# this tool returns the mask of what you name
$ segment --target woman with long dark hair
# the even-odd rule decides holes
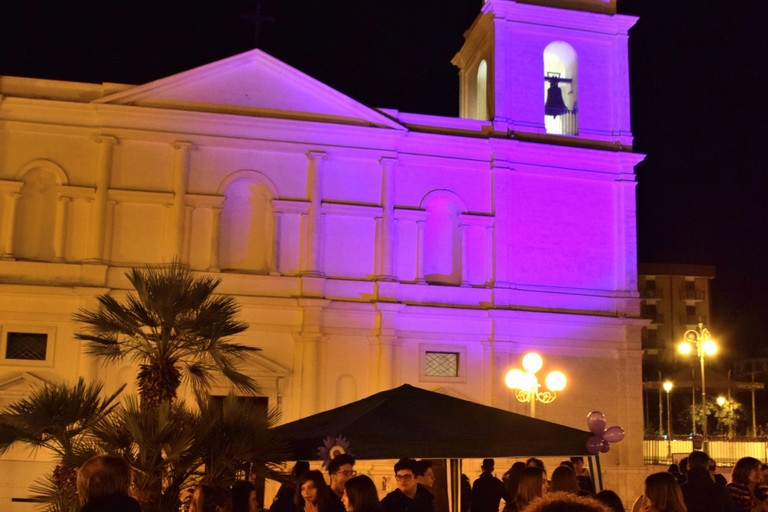
[[[574,471],[569,466],[561,465],[553,470],[549,485],[549,492],[565,492],[573,494],[579,494],[580,492],[579,484]]]
[[[296,507],[296,512],[331,512],[331,491],[324,478],[322,473],[318,470],[310,470],[301,475],[298,480],[294,500]]]
[[[681,490],[676,478],[672,473],[666,472],[658,472],[648,476],[645,481],[644,510],[651,512],[687,512],[683,499]]]
[[[531,501],[544,495],[548,489],[548,484],[545,471],[539,467],[535,466],[529,466],[522,471],[518,485],[518,489],[515,498],[516,511],[521,512]]]
[[[768,505],[758,499],[757,493],[761,478],[761,463],[758,459],[751,457],[745,457],[738,460],[733,469],[731,477],[732,482],[726,486],[738,512],[759,512],[768,510]]]
[[[367,475],[359,475],[346,481],[342,501],[347,512],[383,512],[383,508],[380,503],[376,487],[373,481]]]

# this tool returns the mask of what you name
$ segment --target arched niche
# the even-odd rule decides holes
[[[222,184],[220,191],[224,197],[219,227],[219,265],[222,270],[234,270],[258,273],[267,273],[274,269],[274,251],[275,231],[272,199],[276,194],[274,186],[263,174],[255,171],[240,171],[229,176]]]
[[[422,206],[426,212],[426,218],[423,236],[422,266],[425,281],[433,284],[456,285],[461,284],[462,254],[462,245],[460,225],[460,215],[466,209],[458,195],[448,191],[442,190],[429,193],[422,202]]]
[[[15,212],[13,236],[13,253],[16,258],[23,259],[50,261],[55,260],[55,233],[57,222],[57,211],[58,187],[69,182],[66,173],[56,164],[47,160],[36,160],[27,164],[17,173],[16,178],[23,183]]]

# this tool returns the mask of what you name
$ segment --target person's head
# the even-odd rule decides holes
[[[78,470],[76,479],[77,493],[82,506],[96,498],[114,495],[128,495],[131,483],[131,469],[127,462],[122,458],[106,455],[99,455],[90,458],[83,463]]]
[[[297,461],[294,465],[291,471],[291,475],[294,480],[299,478],[303,474],[310,470],[309,461]]]
[[[481,468],[483,472],[490,473],[494,472],[495,463],[494,459],[488,458],[484,459],[483,459]]]
[[[232,508],[231,496],[227,490],[217,486],[201,484],[195,488],[190,501],[188,512],[231,512]]]
[[[570,457],[570,459],[571,464],[572,463],[574,471],[578,474],[578,472],[582,470],[584,467],[584,460],[583,456],[574,456]]]
[[[681,475],[685,475],[687,472],[689,468],[688,463],[688,457],[683,457],[679,462],[679,470],[681,474]]]
[[[645,481],[645,491],[644,493],[646,509],[650,509],[662,512],[685,512],[686,508],[684,504],[680,487],[675,476],[668,472],[657,472],[648,476]]]
[[[231,488],[232,508],[232,512],[259,512],[259,508],[257,496],[257,491],[255,485],[251,482],[245,480],[235,481]]]
[[[415,473],[416,481],[430,490],[433,486],[435,481],[435,475],[432,466],[432,461],[427,459],[416,460]]]
[[[700,469],[702,468],[706,470],[710,459],[709,455],[705,452],[701,451],[693,451],[688,457],[686,463],[687,471],[691,471],[693,469]],[[681,473],[682,471],[682,460],[681,462]]]
[[[602,490],[595,495],[595,498],[609,508],[611,512],[625,512],[624,506],[620,498],[614,491],[610,490]]]
[[[567,466],[561,465],[554,469],[550,479],[549,492],[561,492],[578,493],[580,489],[576,476],[573,470]]]
[[[579,496],[568,493],[553,492],[532,501],[524,510],[524,512],[612,512],[609,508],[601,502],[591,497],[587,497]]]
[[[678,465],[674,463],[673,463],[669,465],[667,471],[675,475],[679,475],[680,473],[680,471]]]
[[[305,502],[309,502],[314,504],[318,504],[324,502],[326,494],[330,492],[322,474],[319,470],[310,470],[301,475],[297,481],[296,494],[294,500],[297,506],[303,507]]]
[[[516,461],[510,468],[506,473],[507,477],[504,481],[506,487],[511,496],[515,496],[517,492],[520,479],[523,471],[526,467],[525,463],[520,461]]]
[[[357,474],[353,468],[355,463],[355,458],[348,454],[344,453],[345,454],[339,454],[330,461],[327,467],[328,473],[330,477],[330,485],[332,490],[339,496],[343,493],[345,482]]]
[[[764,484],[768,483],[768,464],[762,463],[761,462],[761,467],[762,483]]]
[[[732,472],[732,482],[750,486],[753,486],[759,483],[761,478],[760,463],[758,459],[751,457],[743,457],[736,462]]]
[[[543,470],[545,470],[545,466],[543,461],[540,459],[533,457],[532,457],[526,460],[526,466],[531,467],[538,467]]]
[[[517,509],[520,510],[533,500],[543,495],[547,492],[548,484],[546,478],[545,470],[535,466],[528,466],[522,470],[518,484],[516,497]]]
[[[347,512],[376,512],[381,510],[381,508],[376,487],[373,481],[367,475],[360,475],[349,479],[346,483],[342,501]]]
[[[576,472],[576,469],[573,463],[569,460],[564,460],[559,463],[559,466],[566,466],[568,467],[575,472]]]
[[[413,459],[403,458],[396,463],[394,467],[396,482],[399,490],[408,496],[412,498],[415,494],[417,490],[417,483],[415,479],[415,462]]]

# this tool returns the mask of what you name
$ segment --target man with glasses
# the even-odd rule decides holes
[[[354,457],[348,454],[344,453],[336,456],[329,462],[327,469],[330,479],[330,487],[336,497],[333,501],[333,511],[337,510],[344,511],[345,509],[341,501],[344,491],[344,487],[347,480],[358,474],[353,468],[356,461]]]
[[[397,489],[389,493],[382,499],[381,503],[386,512],[434,512],[433,495],[417,482],[415,476],[417,463],[414,459],[405,459],[400,459],[394,466]]]

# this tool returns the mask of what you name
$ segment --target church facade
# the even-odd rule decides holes
[[[637,288],[634,167],[643,157],[632,152],[626,34],[636,19],[616,14],[614,3],[597,0],[575,2],[487,0],[454,59],[461,80],[460,119],[368,108],[257,49],[140,86],[89,84],[0,76],[0,404],[7,405],[41,382],[85,377],[105,381],[109,390],[135,379],[135,367],[103,367],[84,353],[72,315],[106,291],[122,297],[130,289],[124,274],[130,268],[179,260],[195,271],[222,278],[218,291],[234,296],[242,307],[240,318],[251,326],[237,341],[262,348],[248,373],[258,380],[268,405],[280,408],[285,422],[321,411],[406,383],[525,414],[528,410],[504,384],[504,375],[532,350],[544,356],[544,372],[556,369],[568,375],[567,387],[553,403],[537,406],[537,417],[584,429],[587,413],[598,409],[628,432],[625,440],[600,457],[606,485],[628,498],[642,492],[641,322]],[[14,510],[9,498],[22,496],[44,463],[30,463],[25,450],[13,450],[0,459],[3,474],[13,475],[0,488],[3,509]]]

